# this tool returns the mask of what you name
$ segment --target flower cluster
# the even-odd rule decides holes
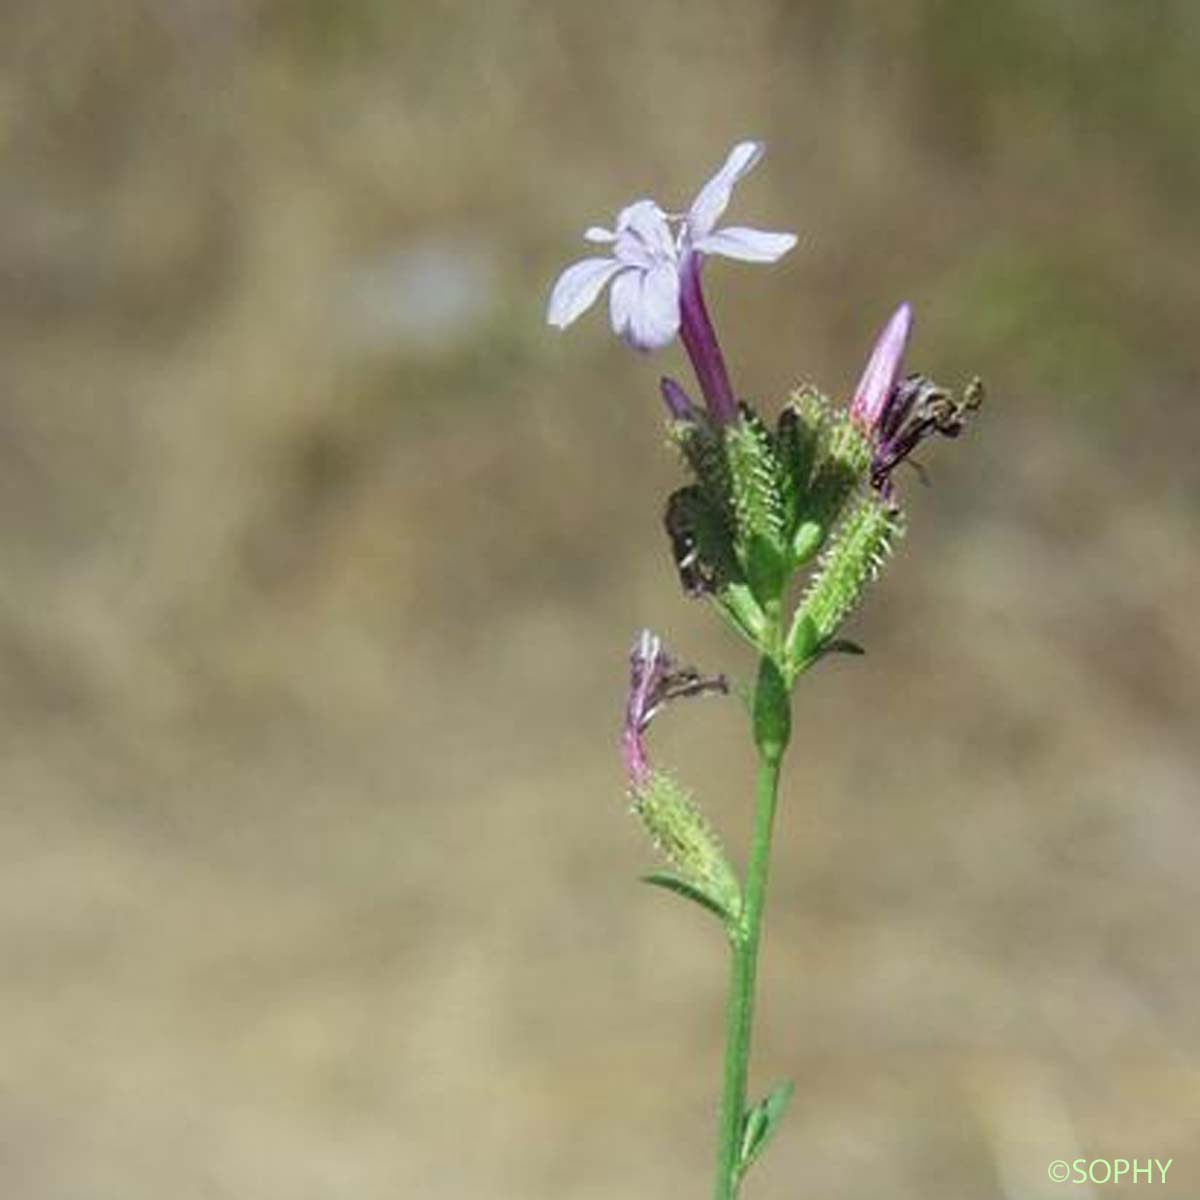
[[[761,142],[745,141],[735,145],[718,171],[703,185],[685,214],[671,214],[647,197],[621,208],[613,229],[593,225],[584,232],[585,241],[610,247],[610,253],[584,259],[563,270],[552,288],[547,311],[547,322],[561,329],[571,324],[594,304],[606,286],[610,285],[610,314],[613,331],[630,346],[643,351],[666,348],[678,335],[690,358],[704,398],[708,423],[723,428],[738,421],[739,408],[703,294],[700,278],[705,257],[713,255],[753,262],[774,263],[796,245],[796,235],[741,227],[716,228],[731,199],[733,187],[760,161],[764,148]],[[958,400],[920,375],[900,380],[901,364],[912,326],[912,308],[903,303],[892,316],[876,343],[850,405],[850,420],[873,444],[869,473],[870,484],[889,502],[893,496],[891,473],[922,441],[933,434],[954,438],[963,430],[967,413],[978,406],[983,394],[976,382]],[[678,382],[665,376],[659,386],[669,414],[676,421],[695,422],[698,412]]]
[[[676,380],[663,376],[660,386],[671,433],[693,478],[669,497],[664,520],[682,587],[688,595],[709,597],[735,630],[755,646],[769,670],[759,681],[786,691],[800,674],[830,651],[858,649],[838,632],[883,563],[903,526],[892,475],[926,437],[957,437],[982,394],[976,383],[956,399],[923,376],[901,374],[914,319],[909,304],[899,305],[879,336],[848,407],[841,408],[810,387],[794,393],[773,425],[735,395],[701,288],[702,265],[709,255],[762,263],[777,261],[797,243],[794,234],[719,225],[735,186],[762,159],[762,144],[746,140],[735,145],[718,171],[702,186],[686,213],[672,214],[647,197],[621,208],[613,228],[589,227],[583,237],[608,251],[566,267],[553,286],[547,312],[548,323],[564,329],[595,303],[607,285],[613,331],[637,350],[662,349],[679,337],[695,371],[704,403],[698,407]],[[675,698],[728,689],[725,680],[677,667],[654,636],[644,631],[634,647],[622,747],[629,788],[658,845],[675,845],[674,859],[688,859],[684,843],[709,844],[699,813],[671,778],[649,766],[643,736],[657,710]],[[755,718],[759,747],[779,748],[789,732]],[[789,621],[783,608],[801,574],[807,577]]]

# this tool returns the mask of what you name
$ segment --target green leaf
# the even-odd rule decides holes
[[[864,656],[866,652],[864,647],[850,639],[842,638],[836,638],[825,644],[821,649],[820,654],[840,653],[855,656]]]
[[[755,692],[753,714],[753,727],[755,743],[764,755],[776,759],[781,756],[789,741],[791,730],[791,710],[788,684],[776,663],[771,658],[764,656],[761,661]]]
[[[661,871],[648,874],[640,877],[642,882],[671,891],[698,904],[718,917],[726,924],[732,923],[737,918],[717,898],[693,884],[670,872]]]
[[[743,1121],[741,1146],[737,1171],[739,1178],[762,1152],[774,1132],[794,1093],[794,1082],[788,1081],[779,1085],[766,1097],[747,1112]]]

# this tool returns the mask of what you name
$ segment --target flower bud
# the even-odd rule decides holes
[[[855,393],[850,409],[850,417],[863,431],[872,431],[877,424],[899,376],[902,360],[912,326],[912,309],[906,302],[895,311],[877,340]]]

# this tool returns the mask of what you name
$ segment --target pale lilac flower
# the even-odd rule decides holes
[[[630,656],[630,688],[622,734],[622,752],[630,788],[636,792],[650,780],[651,770],[645,751],[644,735],[654,717],[663,706],[674,699],[711,692],[728,693],[728,683],[724,676],[707,677],[692,668],[678,668],[658,637],[644,629],[634,644]]]
[[[704,256],[717,255],[752,262],[774,262],[795,245],[795,235],[737,227],[715,229],[728,204],[733,186],[752,169],[764,153],[762,143],[746,141],[735,146],[718,172],[701,188],[686,215],[668,214],[651,199],[642,199],[620,210],[614,230],[593,226],[583,234],[589,242],[612,246],[610,255],[587,258],[567,268],[555,282],[548,305],[547,321],[563,329],[586,311],[610,282],[610,316],[614,333],[639,350],[661,349],[680,333],[697,372],[712,417],[725,424],[736,416],[736,404],[700,290],[700,268]]]
[[[906,302],[896,310],[877,339],[850,406],[850,418],[865,432],[872,432],[880,421],[884,408],[896,385],[912,324],[912,309]]]

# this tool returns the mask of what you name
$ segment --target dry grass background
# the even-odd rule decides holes
[[[1198,626],[1200,9],[1184,0],[919,0],[819,2],[237,0],[8,0],[0,49],[0,803],[0,1196],[30,1200],[699,1196],[707,1190],[724,973],[718,936],[699,915],[632,882],[650,860],[625,815],[614,740],[631,632],[650,622],[689,660],[745,673],[741,651],[675,588],[657,517],[677,469],[662,443],[652,362],[618,348],[596,316],[560,339],[540,324],[548,280],[581,249],[578,232],[641,191],[681,205],[737,137],[765,137],[770,157],[736,197],[737,221],[800,231],[801,247],[772,272],[715,264],[710,291],[737,381],[768,406],[802,378],[845,394],[883,316],[900,297],[917,305],[914,364],[949,382],[979,371],[993,399],[969,438],[928,455],[934,488],[908,483],[912,532],[854,630],[870,657],[822,666],[801,691],[766,948],[755,1085],[796,1078],[795,1111],[747,1190],[755,1197],[1038,1198],[1052,1157],[1174,1157],[1164,1196],[1200,1196]],[[656,727],[656,753],[681,765],[740,852],[749,762],[736,712],[712,703]]]

